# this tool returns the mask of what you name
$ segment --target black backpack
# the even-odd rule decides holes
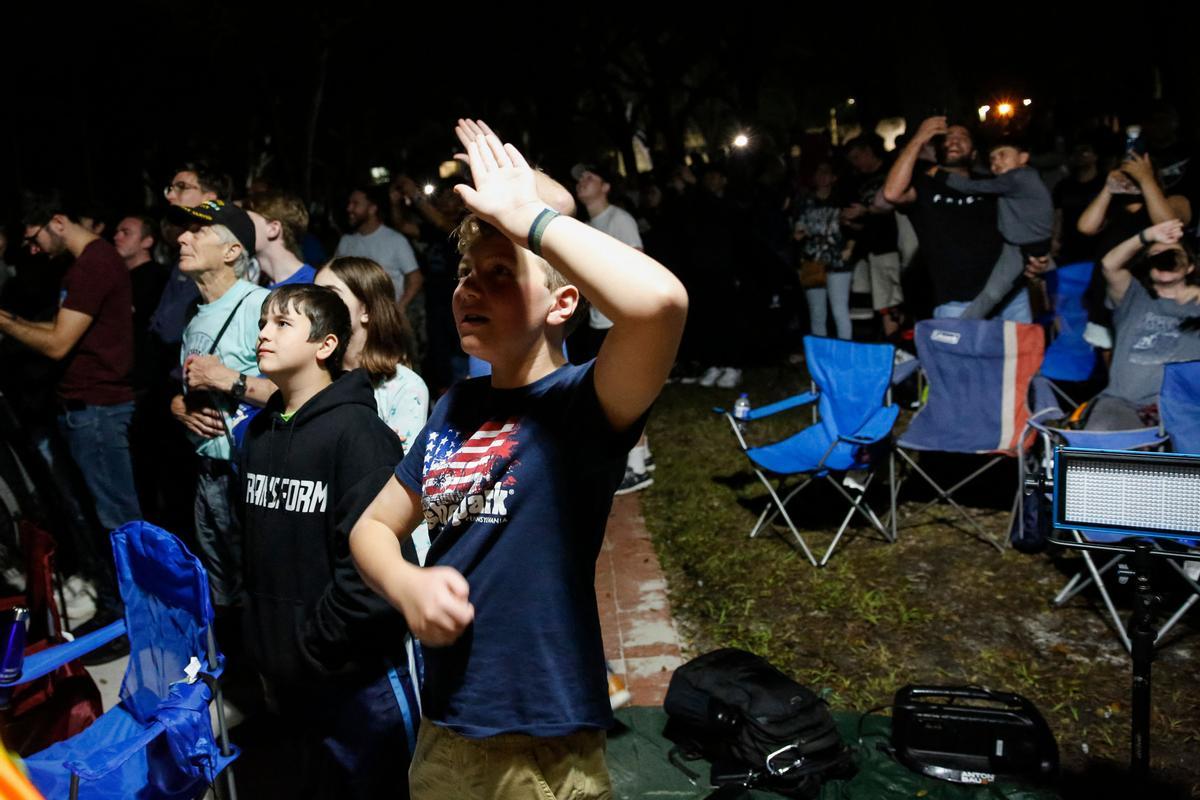
[[[822,779],[845,770],[851,763],[851,754],[843,744],[827,704],[816,695],[753,653],[735,649],[721,649],[702,655],[675,670],[663,705],[669,719],[664,735],[677,745],[671,752],[672,761],[694,779],[695,775],[678,761],[701,758],[712,762],[712,784],[762,788],[788,794],[806,794],[819,786]]]

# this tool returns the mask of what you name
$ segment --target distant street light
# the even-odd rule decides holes
[[[1025,98],[1022,102],[1023,106],[1027,107],[1031,105],[1033,101],[1029,98]]]
[[[847,105],[853,106],[856,102],[855,98],[851,97],[847,99]]]
[[[435,190],[435,186],[430,183],[424,184],[423,190],[425,195],[430,195],[434,194]]]
[[[981,123],[986,121],[987,114],[992,108],[988,105],[981,105],[978,109],[978,115]]]
[[[1012,115],[1014,110],[1012,104],[1007,102],[1002,102],[997,107],[997,114],[1001,117],[1007,117]]]
[[[735,136],[732,142],[733,146],[740,149],[748,146],[749,138],[746,134],[742,133]]]

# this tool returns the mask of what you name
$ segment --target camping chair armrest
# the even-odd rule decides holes
[[[1057,407],[1052,408],[1045,408],[1030,415],[1026,422],[1026,427],[1034,430],[1042,434],[1047,434],[1052,433],[1055,429],[1048,424],[1050,420],[1056,419],[1063,412]]]
[[[103,646],[114,640],[126,632],[125,621],[119,620],[102,628],[84,635],[73,641],[60,644],[26,657],[24,661],[24,667],[20,678],[13,683],[23,684],[49,674],[67,663]]]
[[[63,766],[70,772],[79,776],[81,782],[98,780],[117,769],[136,754],[144,750],[152,741],[165,732],[165,726],[158,722],[153,722],[129,738],[93,752],[84,757],[65,762]]]
[[[899,412],[899,406],[889,405],[877,409],[867,421],[855,433],[838,437],[841,441],[863,445],[873,444],[886,437],[892,429]]]
[[[809,404],[816,401],[819,397],[818,393],[810,391],[773,403],[749,410],[746,419],[755,420],[763,418],[794,408]]]

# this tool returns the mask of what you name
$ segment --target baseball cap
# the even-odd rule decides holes
[[[218,199],[206,201],[194,207],[172,206],[168,209],[168,219],[182,225],[222,225],[229,229],[250,255],[255,254],[256,237],[254,224],[246,211],[231,203]]]
[[[599,164],[593,163],[578,163],[572,167],[571,172],[572,179],[576,181],[580,180],[585,172],[590,172],[594,174],[606,183],[613,184],[612,176],[608,170]]]

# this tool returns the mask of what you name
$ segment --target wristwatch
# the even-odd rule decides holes
[[[244,398],[247,390],[247,376],[244,374],[239,374],[229,392],[233,398],[240,401]]]

